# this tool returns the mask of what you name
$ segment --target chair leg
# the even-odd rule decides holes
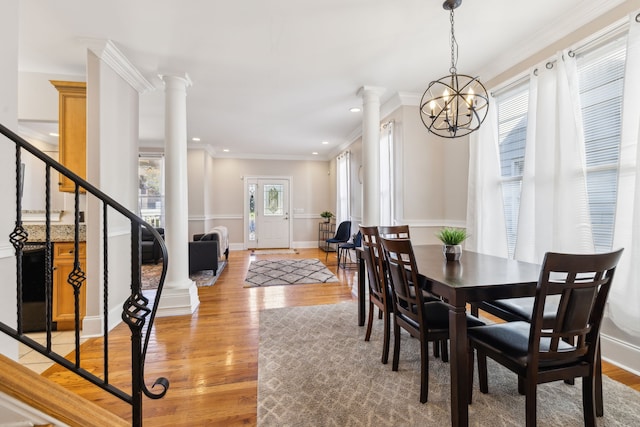
[[[420,403],[426,403],[428,399],[428,392],[429,387],[428,382],[429,366],[429,359],[428,342],[425,336],[421,340],[421,376],[420,399]]]
[[[372,302],[370,300],[369,305],[368,322],[365,337],[365,341],[370,341],[370,339],[372,328],[373,318],[374,306]]]
[[[387,309],[384,313],[384,331],[383,344],[382,361],[383,365],[388,363],[389,350],[390,344],[390,327],[391,329],[390,320],[390,314]]]
[[[487,362],[487,356],[479,350],[477,352],[478,365],[479,387],[480,391],[485,394],[488,393],[488,385]]]
[[[436,359],[440,357],[440,348],[441,342],[437,340],[435,341],[433,341],[433,355]]]
[[[595,412],[597,417],[603,417],[603,401],[602,378],[602,372],[601,349],[599,341],[598,344],[597,353],[595,363],[596,363],[595,370]]]
[[[468,404],[472,404],[473,387],[474,365],[474,351],[472,346],[468,344],[468,374],[469,378],[468,385]]]
[[[594,383],[597,381],[597,377],[588,376],[590,377],[582,377],[583,414],[585,426],[591,427],[595,427],[596,423],[596,415],[597,387],[594,387]]]
[[[526,396],[526,427],[536,427],[537,423],[537,384],[535,380],[529,377],[528,381],[523,381],[525,382]]]
[[[442,356],[442,361],[446,363],[449,362],[448,347],[448,341],[446,340],[441,340],[440,343],[441,350]]]
[[[392,371],[398,371],[399,363],[400,340],[400,327],[396,322],[394,317],[394,351],[392,365]]]

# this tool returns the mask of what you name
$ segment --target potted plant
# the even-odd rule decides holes
[[[325,219],[325,222],[330,222],[331,218],[335,216],[334,215],[332,212],[328,211],[324,211],[320,213],[320,216]]]
[[[457,261],[461,258],[462,250],[461,244],[468,236],[465,228],[444,227],[436,235],[443,244],[443,252],[447,261]]]

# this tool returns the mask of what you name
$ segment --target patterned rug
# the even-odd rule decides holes
[[[152,290],[157,288],[162,268],[162,264],[143,264],[141,274],[142,290]],[[219,261],[217,275],[213,275],[213,270],[204,270],[190,275],[191,280],[195,282],[198,287],[202,287],[213,286],[223,271],[226,265],[226,261]]]
[[[382,349],[382,320],[375,321],[370,342],[364,342],[365,327],[357,327],[357,306],[354,302],[333,305],[298,307],[265,310],[261,312],[258,385],[258,426],[450,426],[450,407],[449,364],[433,358],[430,348],[429,375],[429,401],[425,404],[419,403],[419,380],[420,364],[419,341],[403,333],[398,373],[391,370],[391,362],[384,366],[380,361]],[[473,402],[469,407],[469,426],[523,426],[525,419],[525,397],[518,394],[516,376],[489,359],[489,394],[480,393],[476,376],[473,392]],[[579,379],[574,386],[558,382],[538,385],[538,426],[583,426],[581,387]],[[605,417],[598,419],[598,426],[640,426],[640,393],[607,377],[603,377]]]
[[[245,282],[245,287],[271,286],[297,284],[308,284],[338,282],[337,278],[322,262],[317,259],[301,259],[297,260],[287,259],[275,260],[260,260],[251,262],[249,268]]]

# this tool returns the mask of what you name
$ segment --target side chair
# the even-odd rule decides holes
[[[393,302],[390,288],[387,279],[387,273],[383,259],[382,248],[380,243],[377,226],[360,226],[360,230],[362,237],[362,255],[365,262],[369,287],[369,310],[367,327],[365,337],[365,341],[369,341],[371,336],[375,307],[379,308],[379,317],[383,317],[383,349],[381,361],[385,365],[388,361],[390,343],[390,321],[393,310]]]
[[[487,356],[518,375],[519,385],[526,397],[526,426],[532,427],[537,424],[536,397],[538,384],[582,377],[582,387],[584,423],[588,426],[596,426],[596,410],[594,401],[597,365],[599,358],[599,333],[605,306],[616,267],[623,249],[611,253],[586,255],[546,253],[538,283],[530,322],[516,321],[470,328],[468,332],[470,348],[477,351],[480,389],[484,393],[488,392]],[[547,299],[559,294],[555,313],[551,321],[548,313]],[[471,354],[469,365],[470,373],[473,368],[473,354]]]
[[[338,251],[339,249],[338,245],[342,243],[348,242],[351,236],[350,232],[351,230],[351,221],[344,221],[339,224],[335,234],[333,238],[325,239],[328,246],[331,244],[336,244],[336,249],[337,255],[339,255]],[[325,258],[325,262],[327,261],[329,252],[327,250]]]
[[[338,244],[338,268],[342,267],[343,269],[347,269],[347,266],[357,266],[357,262],[353,262],[351,259],[350,251],[355,249],[361,246],[362,239],[362,235],[360,231],[353,237],[352,242],[349,242]],[[347,258],[349,258],[349,262],[347,262]]]
[[[418,291],[426,283],[426,277],[419,273],[410,239],[381,239],[390,279],[394,309],[394,348],[392,369],[397,372],[399,365],[399,358],[401,339],[401,328],[405,330],[412,336],[420,340],[421,374],[420,402],[425,403],[428,399],[428,341],[449,341],[449,306],[441,301],[425,301],[423,293]],[[467,315],[467,326],[477,326],[485,324],[474,317]]]

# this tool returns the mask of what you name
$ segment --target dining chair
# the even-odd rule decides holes
[[[391,239],[410,239],[410,234],[409,225],[392,225],[388,226],[378,226],[378,230],[380,237]],[[434,357],[439,358],[442,353],[442,360],[448,363],[448,355],[447,340],[436,342],[434,342],[433,349]],[[422,290],[425,300],[439,300],[440,298],[424,290]]]
[[[362,235],[360,231],[353,236],[352,241],[344,243],[338,244],[338,268],[342,267],[344,269],[350,268],[347,266],[357,266],[358,263],[351,260],[350,251],[355,249],[361,246],[362,239]],[[349,262],[347,264],[347,257],[349,258]]]
[[[425,276],[419,274],[411,242],[409,239],[390,239],[380,238],[384,253],[384,259],[388,268],[394,308],[394,348],[392,370],[397,372],[399,365],[399,358],[401,339],[401,328],[420,341],[421,375],[420,402],[425,403],[428,399],[428,341],[447,341],[449,337],[449,306],[440,300],[432,301],[425,301],[423,293],[415,290],[423,288],[426,282]],[[477,326],[485,324],[474,317],[467,316],[467,326]]]
[[[600,327],[606,302],[616,267],[622,252],[621,250],[603,254],[571,254],[547,253],[543,261],[530,322],[516,321],[468,328],[469,346],[477,351],[480,389],[484,393],[488,393],[488,379],[486,358],[489,357],[517,374],[526,397],[526,426],[536,426],[536,396],[538,384],[582,377],[583,412],[585,425],[595,426],[596,411],[594,402],[596,370],[598,360]],[[560,295],[553,321],[549,320],[547,300],[552,295]],[[470,357],[469,369],[473,370],[473,357]]]
[[[387,365],[390,345],[390,321],[393,310],[393,302],[391,292],[387,278],[387,273],[383,259],[382,247],[376,226],[361,226],[359,227],[362,238],[362,256],[365,262],[369,287],[369,299],[368,322],[365,337],[365,341],[370,341],[372,329],[375,307],[378,307],[379,313],[379,317],[383,317],[383,340],[382,363]]]
[[[336,251],[338,256],[338,246],[339,244],[348,242],[351,236],[350,232],[351,230],[351,221],[344,221],[339,224],[335,234],[333,238],[326,239],[327,246],[330,246],[332,244],[336,244]],[[325,262],[328,258],[328,250],[325,257]]]
[[[378,230],[380,237],[391,239],[397,239],[399,238],[410,239],[410,233],[408,225],[394,225],[390,226],[378,226]]]

